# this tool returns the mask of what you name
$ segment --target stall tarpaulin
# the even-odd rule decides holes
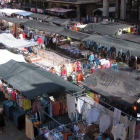
[[[0,43],[4,44],[6,47],[11,48],[21,48],[25,47],[34,46],[38,45],[38,42],[28,41],[29,40],[16,39],[12,34],[8,33],[4,33],[0,34]]]
[[[16,54],[12,53],[7,50],[0,50],[0,65],[6,63],[11,60],[14,60],[18,62],[26,62],[23,56],[24,55]]]
[[[16,89],[21,92],[22,95],[29,99],[31,99],[35,98],[44,94],[48,94],[51,96],[58,96],[59,98],[59,93],[64,93],[65,90],[73,93],[77,92],[81,92],[84,90],[80,88],[79,87],[72,84],[67,81],[63,80],[62,78],[37,66],[33,64],[29,63],[23,63],[12,60],[4,64],[0,65],[0,77]]]
[[[140,98],[140,80],[138,75],[137,74],[136,70],[133,69],[126,66],[120,65],[118,63],[118,67],[117,69],[113,68],[107,69],[98,69],[83,82],[84,85],[100,95],[105,97],[112,101],[119,103],[127,107],[132,107],[135,102]]]
[[[77,40],[81,40],[88,37],[89,36],[91,35],[85,33],[73,31],[71,30],[65,29],[59,33],[61,35],[72,38]]]
[[[90,36],[82,40],[83,41],[92,41],[96,43],[97,44],[101,44],[103,46],[107,47],[109,45],[113,47],[113,45],[116,49],[118,51],[122,50],[123,53],[124,51],[124,53],[128,51],[128,50],[133,54],[131,55],[139,56],[140,54],[140,44],[136,43],[123,40],[119,39],[109,36],[102,36],[93,34],[93,35]]]
[[[43,22],[42,24],[42,22],[34,21],[29,21],[27,22],[21,23],[21,24],[26,26],[32,28],[44,31],[52,33],[59,33],[65,28],[63,27],[59,27],[55,25],[48,24]]]
[[[58,8],[48,8],[50,9],[45,9],[48,11],[61,13],[65,13],[71,11],[76,11],[74,9],[70,9]]]
[[[115,35],[115,33],[119,31],[121,29],[133,27],[134,26],[124,24],[109,22],[104,22],[100,23],[90,23],[86,26],[84,26],[86,27],[82,29],[85,30],[86,30],[92,33],[94,32],[99,33],[105,35]]]

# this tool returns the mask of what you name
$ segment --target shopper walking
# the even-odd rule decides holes
[[[3,112],[3,108],[0,108],[0,133],[3,133],[4,127],[6,126],[4,117]]]

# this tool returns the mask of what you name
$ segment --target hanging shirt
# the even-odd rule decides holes
[[[111,117],[107,115],[103,115],[100,120],[99,129],[100,129],[100,133],[104,133],[109,127],[111,122],[110,118]]]
[[[76,110],[75,105],[75,96],[71,96],[70,94],[67,94],[67,105],[68,115],[71,120],[72,116],[72,112],[73,114]]]
[[[76,63],[75,61],[75,69],[76,71],[80,71],[81,69],[81,64],[78,60]]]

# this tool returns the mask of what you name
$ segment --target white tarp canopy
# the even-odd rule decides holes
[[[0,34],[0,43],[1,43],[7,47],[10,48],[21,48],[25,47],[34,46],[38,45],[38,42],[31,41],[19,39],[16,39],[12,34],[8,33],[4,33]]]
[[[115,7],[109,7],[109,12],[115,12]],[[97,11],[98,11],[98,10],[103,12],[103,8],[98,8],[94,10],[93,9],[93,13]]]
[[[7,16],[11,16],[12,14],[16,14],[24,16],[28,16],[32,14],[32,12],[28,12],[24,10],[14,9],[0,9],[1,14],[2,13],[5,13]]]
[[[23,56],[24,55],[14,54],[12,53],[7,50],[2,50],[4,49],[0,50],[0,65],[6,63],[12,59],[19,62],[26,62]]]

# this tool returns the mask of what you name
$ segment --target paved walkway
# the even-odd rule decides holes
[[[0,135],[0,140],[30,140],[26,137],[25,132],[24,130],[20,131],[19,131],[13,123],[13,122],[9,120],[10,121],[6,121],[6,126],[3,133],[1,134]]]

